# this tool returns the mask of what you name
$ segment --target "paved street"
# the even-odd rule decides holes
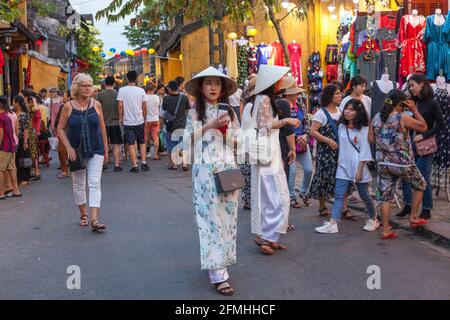
[[[22,190],[24,197],[17,200],[8,199],[0,203],[0,299],[222,299],[208,282],[207,273],[200,271],[199,244],[191,198],[191,173],[167,171],[164,160],[158,162],[150,161],[151,172],[132,174],[127,171],[115,173],[110,169],[104,173],[101,221],[107,224],[108,230],[102,235],[78,226],[78,213],[73,201],[70,179],[57,180],[56,160],[52,168],[44,168],[41,180]],[[250,233],[250,215],[248,211],[239,211],[238,228],[238,264],[229,269],[236,292],[232,299],[450,299],[450,251],[432,244],[422,238],[400,231],[399,239],[386,242],[378,239],[379,234],[363,232],[363,216],[359,222],[344,222],[339,235],[319,235],[313,231],[322,221],[317,215],[317,203],[311,208],[292,211],[290,221],[298,228],[281,239],[290,249],[271,256],[263,256],[258,250]],[[65,283],[70,275],[65,272],[69,265],[78,265],[81,269],[81,290],[68,290]],[[368,290],[366,283],[369,275],[365,272],[370,264],[381,267],[381,290]]]

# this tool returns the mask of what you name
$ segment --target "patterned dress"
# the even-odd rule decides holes
[[[237,168],[234,158],[233,148],[227,148],[224,153],[221,142],[211,142],[211,132],[205,132],[202,139],[197,139],[194,143],[194,164],[192,170],[193,192],[193,203],[199,232],[200,244],[201,270],[212,270],[221,269],[236,262],[237,211],[238,207],[239,191],[229,193],[217,194],[214,176],[214,172]],[[188,114],[184,141],[190,141],[194,131],[203,125],[197,121],[197,110],[191,110]],[[218,106],[206,104],[206,123],[218,117]],[[227,134],[235,138],[239,127],[236,115],[228,127]]]
[[[338,150],[333,151],[327,143],[317,142],[317,153],[315,173],[311,185],[309,197],[317,199],[320,197],[324,197],[328,199],[332,198],[334,195],[336,179],[336,173],[338,161]],[[328,123],[324,126],[321,126],[319,130],[320,134],[335,141],[337,140],[337,138],[330,123]]]
[[[436,186],[440,188],[445,188],[445,183],[447,175],[448,170],[450,167],[450,152],[449,148],[450,144],[450,109],[448,93],[447,89],[445,88],[442,89],[438,88],[435,93],[435,98],[441,107],[443,114],[445,125],[440,131],[436,138],[437,138],[438,150],[434,157],[433,162],[433,173],[434,181],[433,186]]]
[[[37,159],[39,156],[38,140],[37,139],[36,131],[32,124],[32,116],[29,116],[28,119],[29,124],[28,137],[28,143],[30,150],[31,156],[33,160]]]
[[[240,87],[244,87],[244,86],[249,74],[248,72],[248,68],[247,51],[248,46],[242,45],[244,46],[238,46],[238,80],[238,84]]]

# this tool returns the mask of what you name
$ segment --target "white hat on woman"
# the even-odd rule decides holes
[[[287,95],[295,95],[306,91],[305,89],[298,87],[298,86],[294,81],[294,84],[290,87],[285,90],[284,94]]]
[[[289,72],[290,68],[286,67],[267,65],[260,65],[257,77],[257,80],[255,90],[255,94],[258,94],[269,88],[275,84],[285,76]],[[293,84],[289,78],[284,79],[280,89],[284,89],[291,86]]]
[[[198,96],[201,92],[199,82],[200,79],[208,77],[219,77],[224,79],[225,83],[225,88],[228,95],[232,95],[237,91],[238,87],[237,83],[230,78],[213,67],[210,66],[195,76],[189,81],[186,83],[185,88],[186,92],[193,96]]]

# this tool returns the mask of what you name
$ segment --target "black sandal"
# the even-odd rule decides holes
[[[79,223],[81,227],[85,227],[89,225],[89,223],[88,216],[86,215],[81,215],[80,219],[80,223]]]
[[[295,226],[296,225],[290,224],[289,224],[287,228],[288,233],[290,231],[294,231],[296,229]]]
[[[272,247],[272,243],[259,237],[258,236],[255,240],[255,243],[260,247],[260,251],[264,254],[268,255],[272,255],[274,253],[274,249]]]
[[[292,199],[290,202],[291,207],[296,208],[301,208],[301,204],[296,200],[298,199]]]
[[[226,281],[222,281],[224,282],[216,283],[214,284],[217,292],[222,295],[227,296],[232,296],[234,293],[234,288]],[[224,286],[219,289],[219,286],[223,284],[228,284]]]
[[[356,217],[350,214],[352,212],[348,209],[343,212],[342,211],[342,215],[345,220],[352,221],[357,221]]]

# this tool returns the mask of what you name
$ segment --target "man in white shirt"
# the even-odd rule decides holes
[[[50,119],[50,115],[51,99],[52,98],[48,97],[48,92],[46,88],[42,88],[40,91],[41,98],[45,107],[47,118],[47,123],[48,123]]]
[[[137,157],[135,146],[136,140],[141,154],[141,171],[148,171],[149,167],[146,162],[145,126],[145,120],[147,116],[147,97],[145,91],[141,88],[136,86],[138,75],[135,70],[132,70],[127,73],[128,85],[119,89],[117,100],[118,100],[119,116],[120,121],[124,126],[124,136],[125,142],[128,146],[130,156],[132,164],[130,172],[137,173],[139,172]]]
[[[148,144],[148,138],[150,133],[153,140],[155,153],[154,156],[154,160],[159,160],[160,158],[158,153],[159,147],[160,120],[159,115],[160,111],[160,107],[162,103],[161,97],[155,94],[155,85],[150,82],[146,85],[147,101],[147,115],[145,125],[145,134],[146,144]]]

